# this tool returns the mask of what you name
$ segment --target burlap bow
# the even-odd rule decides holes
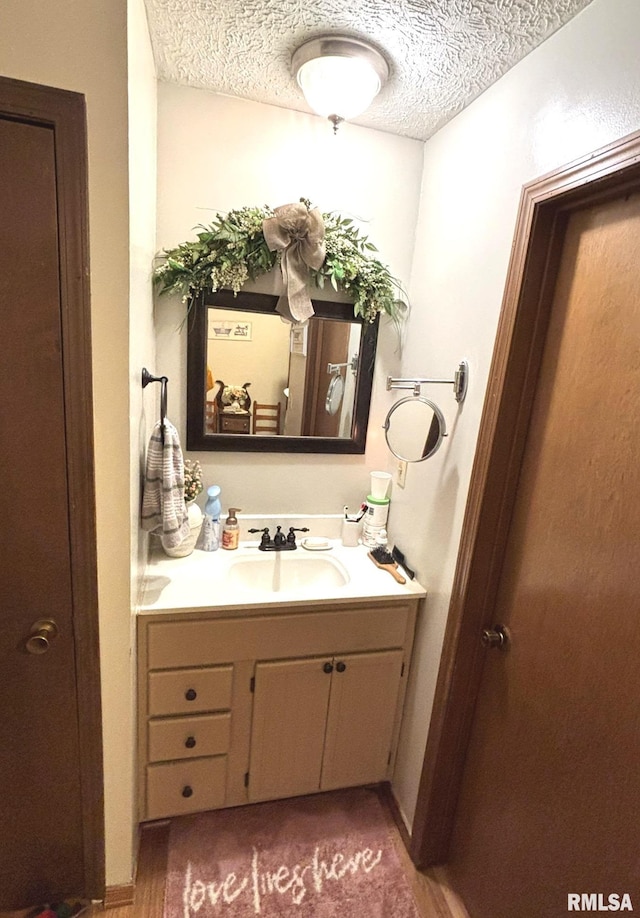
[[[285,292],[279,299],[276,309],[283,318],[296,324],[306,322],[314,313],[308,289],[309,267],[318,270],[323,264],[325,257],[324,237],[325,231],[322,215],[318,209],[311,210],[303,203],[285,205],[275,208],[273,217],[263,220],[263,233],[269,249],[281,251],[281,267],[285,288]]]

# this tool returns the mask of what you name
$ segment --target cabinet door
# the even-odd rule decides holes
[[[331,681],[331,660],[325,657],[311,659],[261,663],[256,666],[249,783],[249,797],[251,801],[277,798],[319,791],[327,710]]]
[[[386,778],[396,712],[403,657],[402,649],[336,657],[332,676],[321,786],[321,790],[378,782]]]

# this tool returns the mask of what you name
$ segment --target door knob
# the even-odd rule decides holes
[[[38,620],[32,625],[29,637],[26,640],[26,648],[29,653],[36,655],[40,655],[46,653],[49,649],[50,641],[58,636],[58,627],[54,620]]]
[[[499,624],[492,629],[483,629],[481,639],[483,645],[488,648],[506,649],[510,640],[509,630],[504,626]]]

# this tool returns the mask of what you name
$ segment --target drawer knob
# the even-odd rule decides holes
[[[346,664],[341,661],[336,664],[336,668],[339,673],[345,672],[346,668]]]
[[[189,798],[193,795],[193,791],[192,787],[187,785],[183,788],[182,792],[182,796],[185,798]]]
[[[185,741],[185,747],[190,749],[195,747],[196,745],[196,741],[195,737],[191,736],[189,736]]]
[[[191,701],[195,700],[197,697],[197,692],[192,688],[191,688],[186,691],[185,696],[186,700]]]
[[[330,662],[326,662],[323,667],[323,671],[327,674],[330,674],[333,670],[333,664]]]

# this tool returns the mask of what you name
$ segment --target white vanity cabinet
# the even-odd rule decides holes
[[[260,608],[142,614],[138,618],[139,770],[140,819],[149,820],[196,811],[388,780],[392,775],[419,598],[406,597],[339,604],[294,604],[277,610]]]
[[[257,663],[251,741],[249,800],[256,801],[381,781],[386,778],[390,759],[394,724],[402,674],[403,650],[392,650],[361,654],[341,654],[333,658],[321,657]]]

